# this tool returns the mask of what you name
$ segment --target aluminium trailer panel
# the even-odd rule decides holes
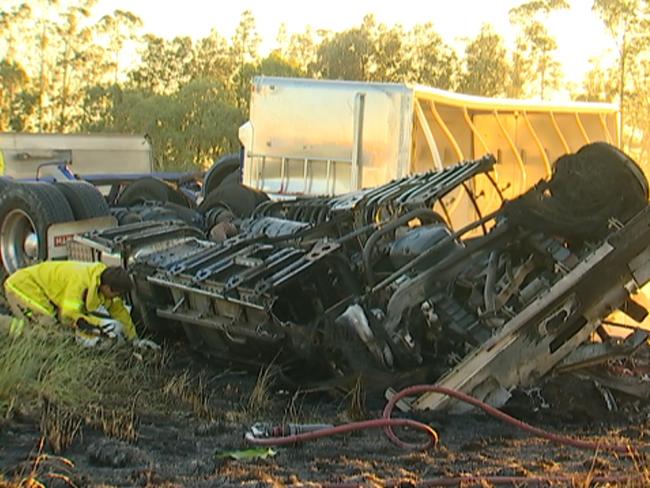
[[[36,177],[38,168],[41,164],[55,160],[68,162],[75,174],[81,176],[109,172],[113,174],[140,173],[150,174],[153,169],[153,155],[151,145],[145,136],[99,133],[93,134],[17,133],[1,132],[0,137],[0,151],[4,165],[4,175],[19,179],[30,179]]]
[[[240,129],[240,138],[245,148],[244,183],[270,193],[326,195],[346,193],[362,188],[377,186],[405,174],[408,166],[413,90],[408,86],[401,84],[299,79],[274,77],[255,77],[252,87],[249,122]]]

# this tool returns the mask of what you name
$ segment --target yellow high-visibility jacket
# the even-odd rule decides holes
[[[52,316],[58,312],[62,322],[70,321],[74,323],[81,318],[93,325],[99,326],[102,319],[88,314],[104,306],[112,318],[121,322],[124,326],[124,333],[127,339],[136,339],[137,335],[131,316],[119,297],[111,299],[104,297],[100,291],[100,276],[107,266],[102,263],[89,263],[73,261],[47,261],[15,271],[5,282],[5,288],[16,294],[36,311]]]

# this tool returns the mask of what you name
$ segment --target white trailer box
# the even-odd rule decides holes
[[[74,173],[78,175],[100,174],[149,173],[153,171],[153,158],[151,145],[145,137],[133,135],[100,133],[94,134],[0,133],[0,162],[4,162],[2,174],[16,178],[34,178],[40,164],[55,160],[68,161]]]
[[[601,103],[552,103],[467,96],[418,85],[319,80],[272,77],[255,77],[252,86],[249,122],[240,128],[240,139],[245,148],[244,184],[275,194],[337,194],[378,185],[407,174],[441,168],[462,160],[477,158],[489,152],[497,157],[495,176],[507,197],[518,195],[542,178],[550,174],[552,162],[561,155],[575,151],[587,142],[604,141],[619,145],[618,106]]]

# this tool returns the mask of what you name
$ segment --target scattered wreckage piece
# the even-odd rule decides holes
[[[556,263],[561,279],[538,290],[535,300],[505,324],[501,330],[471,353],[458,365],[439,379],[439,385],[457,389],[498,406],[508,401],[510,388],[532,384],[587,339],[600,325],[603,318],[619,308],[641,322],[648,312],[628,297],[650,279],[650,229],[650,209],[647,204],[648,184],[636,164],[619,150],[604,143],[595,143],[584,147],[575,154],[567,155],[556,162],[553,178],[540,184],[514,201],[503,206],[506,219],[522,228],[540,230],[564,237],[564,243],[559,254],[567,253],[563,262]],[[427,409],[459,408],[453,401],[439,395],[425,395],[414,402],[413,409]],[[572,253],[582,248],[583,255],[576,253],[578,260],[570,258]]]
[[[179,224],[136,224],[77,239],[72,252],[77,256],[84,255],[80,248],[95,249],[95,253],[84,253],[100,259],[118,256],[135,271],[136,291],[133,302],[162,305],[160,297],[166,297],[164,306],[155,306],[140,315],[152,326],[156,316],[169,322],[181,323],[191,341],[211,353],[223,352],[232,355],[241,348],[245,354],[269,361],[277,354],[278,345],[286,342],[290,351],[307,361],[321,356],[327,364],[327,354],[321,354],[323,341],[335,341],[336,337],[326,337],[336,331],[329,325],[364,289],[357,270],[365,264],[374,265],[381,238],[388,239],[397,228],[390,220],[384,226],[376,221],[380,210],[387,214],[405,212],[397,221],[404,229],[410,220],[435,221],[440,229],[442,219],[426,208],[415,208],[421,204],[428,207],[464,182],[491,169],[495,160],[491,156],[437,173],[432,172],[398,180],[382,187],[355,195],[320,200],[317,207],[312,200],[282,203],[282,209],[290,209],[294,218],[304,221],[277,218],[278,205],[270,212],[271,204],[266,206],[267,213],[245,223],[240,234],[220,244],[185,236],[186,227]],[[324,207],[330,212],[326,219],[307,218],[321,212]],[[387,208],[399,200],[402,207]]]
[[[608,342],[590,343],[582,344],[557,365],[554,372],[559,373],[574,371],[602,364],[612,360],[624,359],[633,355],[638,350],[644,346],[650,337],[650,333],[644,330],[637,329],[622,340],[609,340]]]
[[[136,284],[133,302],[145,325],[154,330],[183,330],[193,345],[213,356],[261,364],[274,360],[293,378],[347,380],[361,376],[370,387],[378,388],[415,378],[433,380],[501,406],[511,388],[534,383],[584,343],[611,311],[621,307],[642,316],[645,312],[629,304],[629,294],[650,279],[650,217],[647,182],[633,162],[612,146],[596,142],[558,160],[553,177],[485,216],[471,190],[472,177],[489,172],[495,162],[491,156],[453,166],[441,172],[410,176],[370,190],[337,197],[263,202],[241,226],[239,234],[216,244],[186,230],[189,226],[176,223],[128,226],[77,239],[78,253],[98,259],[119,259],[132,270]],[[452,229],[442,198],[461,189],[470,197],[477,218],[458,230]],[[414,402],[416,408],[456,408],[454,401],[428,393]]]
[[[569,272],[503,326],[501,330],[469,355],[457,366],[439,380],[438,385],[459,390],[495,405],[503,405],[509,397],[508,390],[515,386],[525,386],[537,380],[586,340],[598,327],[602,318],[623,304],[632,290],[645,283],[636,281],[638,276],[646,276],[650,269],[650,261],[641,262],[634,259],[650,249],[650,208],[646,208],[629,223],[583,259]],[[453,402],[447,397],[431,394],[417,399],[412,406],[416,409],[453,409]]]
[[[591,368],[579,371],[575,373],[576,376],[592,380],[596,384],[615,392],[623,393],[631,397],[646,401],[650,399],[650,380],[647,367],[643,373],[631,369],[620,367],[607,366],[603,368]]]
[[[645,400],[650,400],[650,347],[648,347],[649,332],[642,329],[637,329],[626,337],[622,338],[609,337],[606,342],[592,343],[583,344],[567,357],[554,369],[554,373],[560,374],[568,372],[579,378],[587,379],[592,381],[601,388],[607,388],[613,391],[623,393],[630,397]],[[615,402],[608,402],[612,407],[616,407]]]

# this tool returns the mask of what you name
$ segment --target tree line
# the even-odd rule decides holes
[[[247,118],[251,78],[256,75],[288,76],[324,79],[417,83],[453,91],[485,96],[546,99],[565,85],[557,55],[558,44],[546,27],[550,14],[569,8],[567,0],[529,0],[510,10],[508,19],[517,33],[514,46],[509,48],[501,35],[487,23],[457,51],[445,41],[430,23],[422,23],[408,30],[399,25],[385,25],[369,13],[358,26],[339,32],[307,27],[303,32],[290,34],[281,26],[273,50],[263,58],[259,53],[260,38],[253,13],[245,10],[231,39],[214,30],[198,41],[186,36],[165,39],[151,34],[141,34],[144,22],[131,12],[119,10],[92,21],[96,0],[70,0],[63,5],[55,0],[28,0],[0,10],[0,118],[0,131],[57,132],[112,132],[149,134],[160,169],[189,169],[209,164],[215,157],[238,148],[237,129]],[[593,101],[621,101],[624,125],[624,147],[643,160],[650,151],[650,23],[650,0],[593,0],[593,10],[599,15],[618,47],[618,56],[608,65],[593,63],[581,86],[571,89],[574,99]],[[128,54],[136,48],[139,60],[134,63]]]

